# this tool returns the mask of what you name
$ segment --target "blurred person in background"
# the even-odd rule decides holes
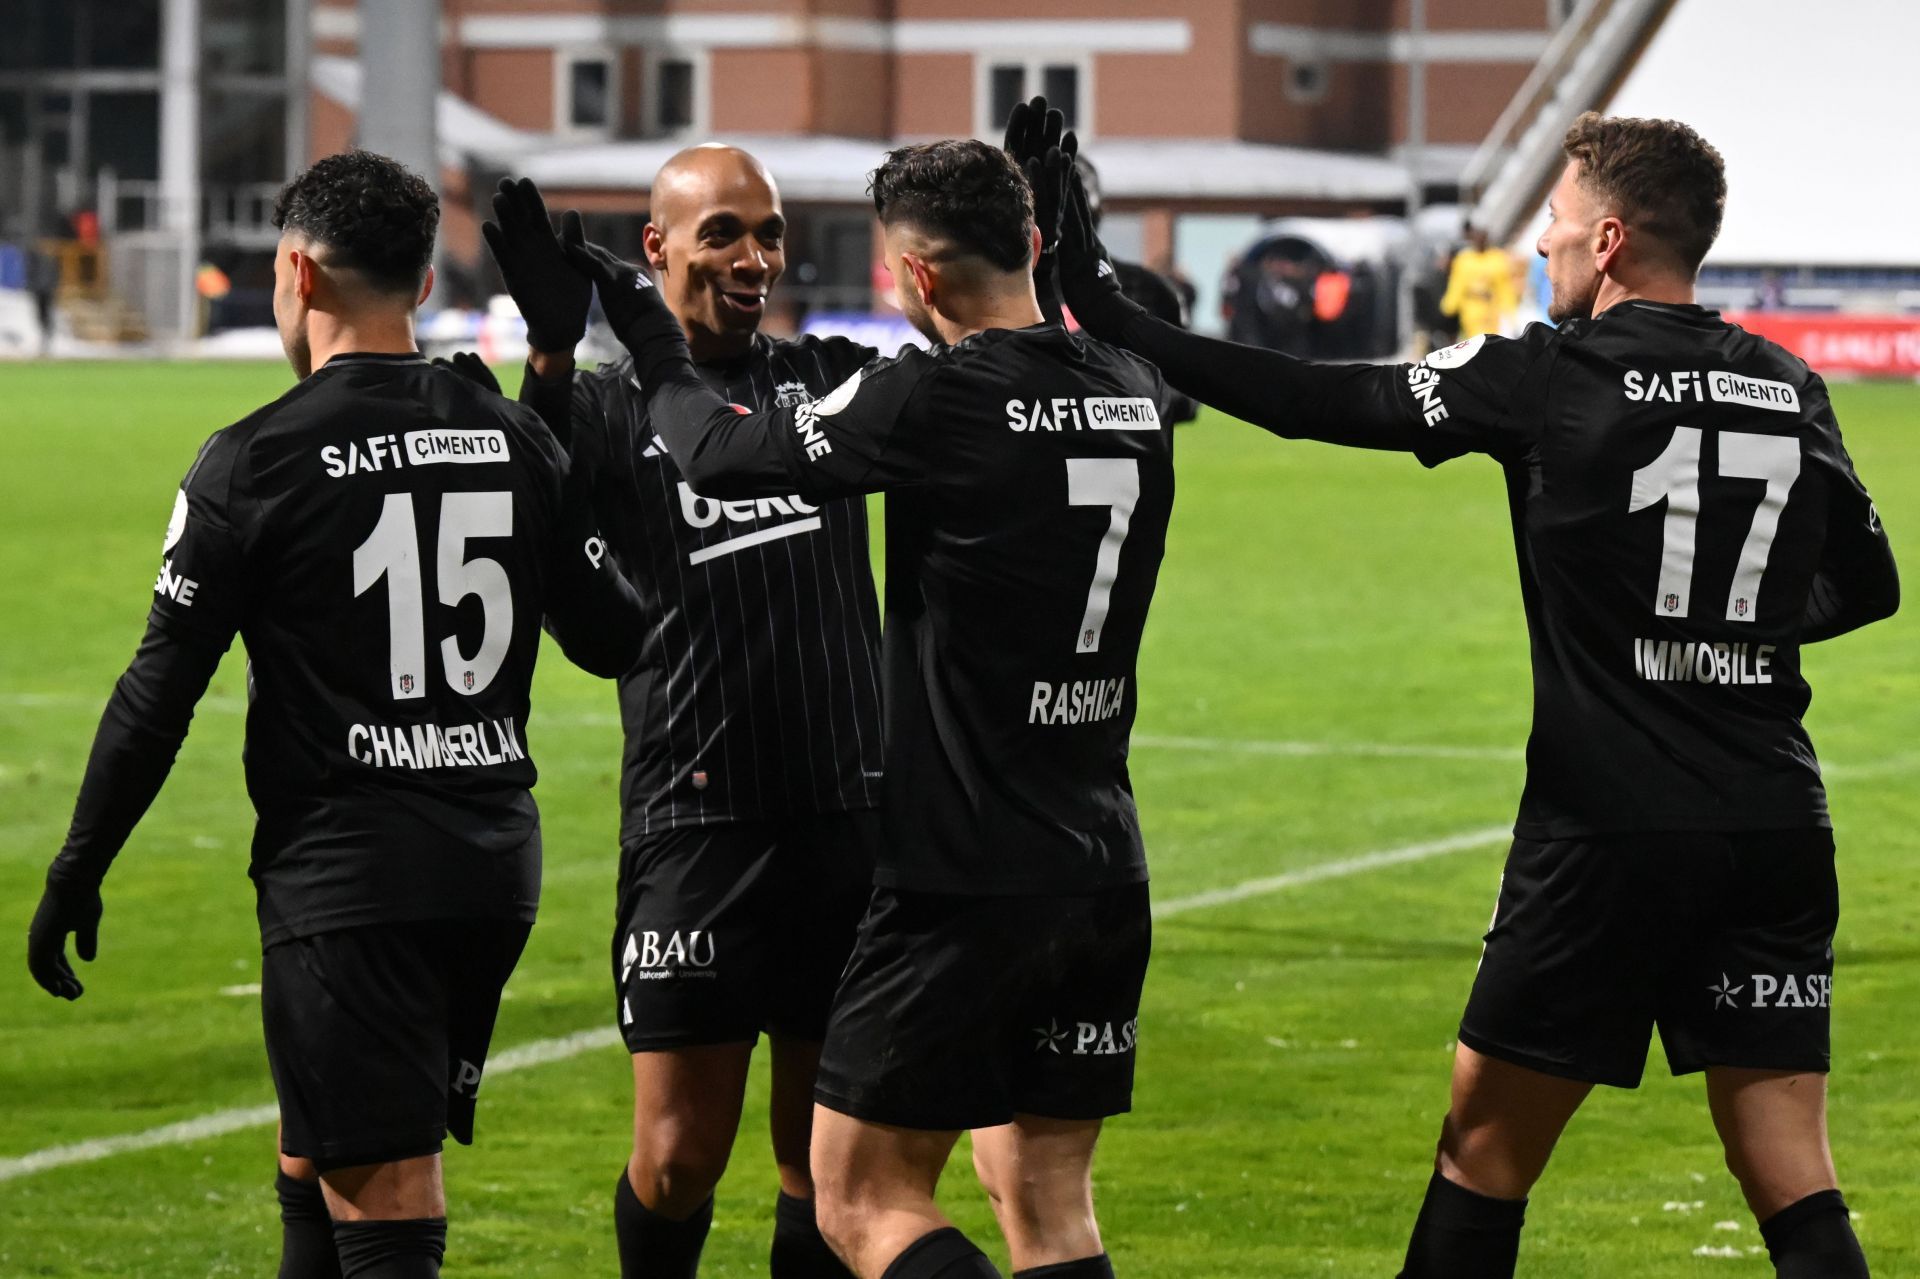
[[[1438,306],[1444,315],[1456,318],[1458,339],[1463,341],[1483,334],[1500,333],[1510,322],[1518,306],[1518,295],[1514,279],[1514,265],[1507,251],[1491,244],[1485,227],[1469,225],[1464,228],[1469,243],[1454,254],[1449,270],[1446,288]]]

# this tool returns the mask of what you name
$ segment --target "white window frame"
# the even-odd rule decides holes
[[[998,141],[1005,135],[1006,119],[987,119],[992,111],[992,71],[997,66],[1019,65],[1025,69],[1027,99],[1041,91],[1045,68],[1049,66],[1072,66],[1077,72],[1078,109],[1079,121],[1072,128],[1082,143],[1095,136],[1094,55],[1086,49],[1044,49],[1037,51],[984,51],[975,57],[974,92],[975,135],[984,140]]]
[[[641,122],[644,136],[651,138],[704,138],[711,133],[711,50],[696,47],[655,45],[647,48],[643,59],[641,93],[642,97]],[[661,124],[659,91],[662,63],[678,61],[692,66],[692,119],[687,125],[668,128]]]
[[[579,138],[605,138],[617,133],[622,117],[621,87],[622,59],[619,50],[609,45],[557,48],[554,53],[554,101],[555,133],[565,136]],[[608,109],[606,123],[599,125],[579,125],[572,120],[572,67],[586,63],[603,63],[607,69]]]

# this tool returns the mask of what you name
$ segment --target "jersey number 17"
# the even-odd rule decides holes
[[[1652,462],[1634,473],[1629,514],[1666,501],[1661,569],[1654,599],[1654,612],[1659,616],[1684,617],[1689,613],[1696,526],[1701,510],[1699,475],[1704,430],[1678,426],[1664,451]],[[1766,488],[1744,542],[1726,606],[1726,621],[1752,622],[1757,615],[1757,596],[1787,499],[1801,468],[1801,445],[1796,437],[1732,432],[1718,432],[1719,474],[1725,477],[1765,480]]]

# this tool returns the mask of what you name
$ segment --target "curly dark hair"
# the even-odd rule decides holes
[[[1023,173],[1005,150],[975,139],[952,139],[894,149],[868,180],[876,211],[884,226],[905,222],[984,259],[1002,271],[1024,270],[1029,262],[1034,210],[1032,193]]]
[[[1604,201],[1619,218],[1667,246],[1685,269],[1696,271],[1720,231],[1727,191],[1721,154],[1688,125],[1673,120],[1602,116],[1590,110],[1577,118],[1563,139],[1564,154],[1580,165],[1580,183]]]
[[[330,263],[357,271],[373,286],[385,292],[418,292],[431,262],[440,213],[438,197],[425,180],[389,157],[357,149],[325,157],[294,178],[279,193],[273,218],[274,227],[303,235],[328,249]]]

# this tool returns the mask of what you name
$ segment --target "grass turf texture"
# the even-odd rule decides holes
[[[1528,711],[1525,641],[1499,473],[1482,459],[1424,472],[1411,460],[1288,443],[1214,417],[1179,432],[1180,500],[1145,653],[1135,775],[1160,901],[1368,851],[1507,823],[1517,800]],[[163,794],[107,883],[100,960],[79,967],[88,993],[72,1006],[44,996],[25,974],[20,939],[68,817],[99,708],[139,637],[173,489],[205,435],[284,389],[285,371],[269,366],[127,365],[0,368],[0,627],[0,900],[14,941],[0,993],[0,1158],[271,1100],[255,1001],[220,988],[258,980],[258,943],[245,868],[251,821],[240,778],[242,666],[230,655]],[[1419,1198],[1445,1097],[1449,1044],[1494,896],[1503,847],[1493,845],[1181,914],[1160,924],[1145,1010],[1136,1114],[1110,1125],[1097,1170],[1102,1219],[1118,1270],[1129,1277],[1392,1274]],[[1832,1128],[1844,1185],[1878,1275],[1920,1274],[1920,1187],[1911,1152],[1920,1032],[1914,908],[1920,861],[1914,609],[1901,618],[1809,652],[1814,736],[1831,768],[1846,907],[1839,945]],[[1771,1273],[1711,1133],[1698,1079],[1668,1079],[1656,1052],[1639,1094],[1600,1092],[1576,1120],[1532,1203],[1521,1272],[1561,1279]],[[449,1147],[450,1273],[481,1277],[614,1272],[609,1197],[628,1144],[631,1087],[625,1054],[610,1048],[489,1081],[475,1149]],[[265,1274],[278,1249],[269,1128],[0,1181],[0,1275]],[[549,655],[541,668],[530,730],[547,827],[543,915],[504,1005],[495,1049],[612,1023],[606,945],[612,907],[617,747],[612,691]],[[1920,393],[1910,386],[1840,386],[1834,394],[1854,455],[1904,549],[1920,524]],[[703,1274],[762,1275],[775,1186],[764,1136],[764,1054],[760,1054],[734,1165],[722,1187]],[[1235,742],[1420,743],[1492,749],[1486,759],[1259,753]],[[942,1191],[950,1212],[1005,1263],[962,1145]]]

